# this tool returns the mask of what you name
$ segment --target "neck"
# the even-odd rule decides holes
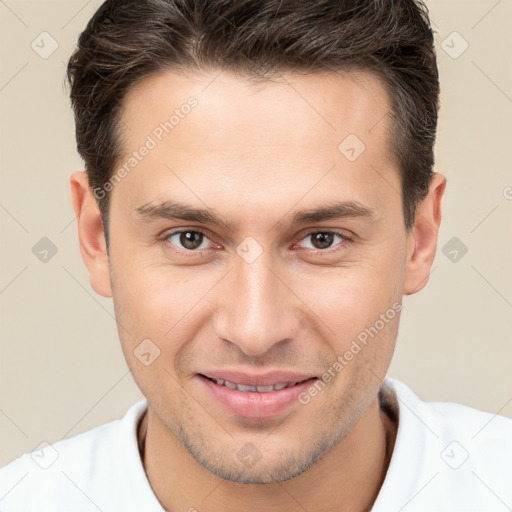
[[[166,511],[198,509],[203,512],[232,511],[260,512],[264,510],[279,510],[283,512],[302,512],[306,509],[319,512],[336,510],[340,512],[361,512],[370,510],[378,494],[384,480],[394,447],[397,427],[395,419],[390,417],[380,408],[377,396],[346,437],[329,452],[306,471],[296,477],[282,483],[268,484],[241,484],[220,479],[197,463],[182,444],[173,436],[150,407],[139,424],[139,448],[146,473],[154,493]]]

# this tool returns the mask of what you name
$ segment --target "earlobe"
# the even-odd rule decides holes
[[[100,295],[107,297],[112,297],[109,269],[109,264],[102,219],[97,201],[89,185],[88,175],[84,172],[76,172],[71,175],[70,180],[72,204],[77,221],[80,250],[83,260],[89,272],[89,278],[92,288]]]
[[[441,220],[441,205],[446,183],[446,179],[443,175],[435,173],[429,187],[428,194],[418,207],[413,225],[408,236],[408,253],[404,291],[404,295],[411,295],[423,289],[428,281],[433,261],[436,253],[438,233]]]

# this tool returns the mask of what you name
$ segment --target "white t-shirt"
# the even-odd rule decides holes
[[[454,403],[423,402],[413,391],[400,381],[386,377],[380,404],[397,416],[399,422],[396,441],[388,471],[372,512],[503,512],[512,510],[512,420]],[[141,462],[137,440],[137,425],[148,404],[145,399],[132,406],[122,418],[21,456],[0,470],[0,512],[99,512],[160,512],[164,510],[153,493]]]

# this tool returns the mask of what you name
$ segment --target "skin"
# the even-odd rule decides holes
[[[297,403],[276,418],[247,420],[226,411],[206,394],[197,374],[211,369],[236,368],[245,371],[288,369],[320,376],[350,348],[351,342],[404,296],[420,291],[427,283],[436,248],[446,178],[436,173],[410,232],[404,228],[398,167],[389,154],[389,99],[380,81],[363,71],[334,75],[283,75],[283,79],[256,85],[230,73],[179,74],[168,71],[141,81],[125,98],[122,117],[126,155],[140,147],[150,133],[191,95],[199,104],[111,191],[110,246],[107,253],[100,213],[84,172],[71,175],[72,203],[77,216],[81,254],[89,271],[91,287],[100,295],[113,298],[122,349],[135,381],[148,401],[148,411],[139,429],[146,434],[144,464],[152,488],[165,510],[238,511],[369,511],[383,483],[398,426],[380,410],[377,395],[394,350],[400,317],[399,313],[307,404]],[[168,218],[142,218],[135,209],[168,200],[180,201],[194,208],[206,208],[231,223],[231,228]],[[290,223],[296,211],[321,207],[333,201],[355,201],[374,211],[372,217],[352,216],[296,225]],[[337,147],[351,132],[364,142],[366,150],[351,163]],[[151,339],[161,353],[149,366],[143,365],[133,352],[143,339]],[[167,236],[177,228],[206,231],[199,249],[188,249],[179,235]],[[250,264],[237,253],[236,248],[250,235],[264,251]],[[252,466],[240,462],[236,453],[249,443],[255,446],[261,458]],[[318,246],[314,233],[338,232],[330,244]]]

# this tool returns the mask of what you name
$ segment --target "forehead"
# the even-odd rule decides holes
[[[388,95],[380,80],[368,72],[358,71],[331,73],[319,73],[307,75],[287,74],[272,80],[255,82],[227,71],[204,73],[162,71],[143,80],[131,88],[124,99],[121,126],[128,129],[127,140],[130,144],[140,132],[151,133],[155,127],[155,122],[165,122],[192,97],[197,100],[197,106],[188,118],[186,125],[195,131],[202,147],[219,147],[219,139],[230,143],[243,138],[244,145],[291,143],[300,143],[309,146],[332,145],[352,129],[357,130],[362,139],[379,124],[381,131],[388,128],[388,119],[383,119],[389,112],[390,104]],[[176,125],[169,143],[178,146],[184,130]]]
[[[150,140],[151,149],[138,159],[128,177],[114,190],[113,197],[125,188],[127,197],[132,204],[165,199],[180,187],[193,198],[210,196],[213,190],[225,193],[218,200],[230,197],[232,202],[242,195],[247,202],[260,203],[272,193],[272,199],[278,201],[290,194],[298,199],[300,185],[312,188],[321,196],[328,190],[340,186],[340,178],[348,189],[366,188],[368,193],[375,189],[376,172],[382,175],[396,170],[389,154],[389,99],[386,91],[378,79],[365,72],[303,75],[287,74],[275,80],[255,83],[226,71],[198,74],[166,71],[145,79],[130,90],[125,98],[121,120],[124,153],[117,165],[123,165]]]

